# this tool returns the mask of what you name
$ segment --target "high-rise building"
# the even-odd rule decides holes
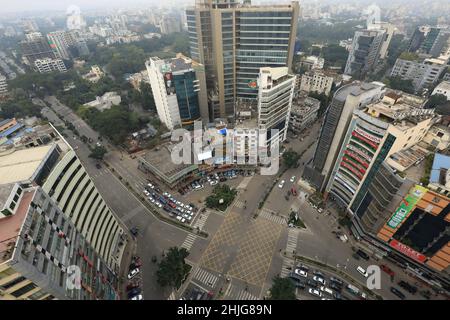
[[[424,53],[429,54],[433,57],[438,57],[442,53],[443,49],[447,48],[447,42],[450,37],[450,28],[446,28],[432,27],[427,34],[420,47],[420,52]]]
[[[44,38],[39,32],[35,32],[31,34],[27,34],[27,39],[20,42],[20,46],[23,57],[25,58],[30,65],[34,65],[35,60],[48,58],[53,59],[56,57],[54,52],[50,46],[46,38]]]
[[[410,39],[407,51],[410,52],[416,52],[421,46],[425,39],[426,33],[430,31],[425,28],[427,27],[421,26],[415,29]]]
[[[267,146],[278,140],[279,145],[286,140],[292,103],[294,92],[296,76],[288,73],[288,67],[280,67],[274,68],[268,67],[260,68],[260,73],[258,79],[258,129],[267,132],[266,140]],[[271,129],[278,130],[278,133],[272,136]]]
[[[75,40],[70,32],[64,31],[55,31],[47,34],[48,41],[51,47],[54,51],[56,57],[66,60],[70,59],[70,53],[69,48],[75,44]]]
[[[160,24],[159,22],[160,28],[160,30],[162,34],[168,34],[177,32],[181,32],[181,23],[180,19],[172,15],[164,15],[161,19]]]
[[[385,91],[384,85],[378,82],[366,83],[353,82],[340,88],[336,91],[328,108],[326,114],[321,130],[318,143],[313,160],[312,164],[305,167],[303,177],[310,182],[312,186],[321,191],[327,184],[343,141],[345,134],[350,123],[355,109],[363,107],[368,104],[381,99]]]
[[[298,2],[294,1],[286,5],[273,5],[269,6],[251,5],[250,1],[198,0],[194,8],[188,9],[186,13],[191,53],[192,58],[205,65],[207,75],[208,101],[211,118],[234,118],[236,99],[247,99],[256,100],[258,93],[256,81],[261,67],[277,67],[286,66],[291,69],[292,60],[296,36],[299,7]]]
[[[380,57],[380,52],[385,42],[386,33],[386,29],[375,29],[371,30],[360,30],[356,31],[353,40],[351,49],[347,61],[344,74],[351,75],[357,78],[362,78],[375,67]]]
[[[73,223],[82,236],[105,262],[111,273],[118,273],[125,242],[123,228],[96,188],[74,151],[61,139],[57,143],[53,141],[46,145],[29,148],[23,146],[9,149],[0,156],[0,174],[2,184],[16,183],[37,185],[50,197],[55,204]]]
[[[413,55],[411,57],[407,55],[403,54],[397,60],[391,72],[391,77],[399,77],[404,80],[411,80],[416,91],[417,91],[430,86],[437,82],[441,75],[447,68],[447,61],[435,58],[422,59]]]
[[[54,71],[64,72],[67,71],[66,67],[63,61],[63,60],[56,58],[57,59],[45,58],[43,59],[38,59],[34,61],[34,65],[38,72],[41,73],[46,73]]]
[[[180,125],[185,126],[192,125],[195,120],[203,119],[208,121],[205,75],[204,66],[180,54],[178,54],[176,58],[164,60],[157,57],[152,57],[146,62],[146,66],[159,118],[167,127],[171,130]]]
[[[6,81],[6,77],[1,74],[0,75],[0,97],[3,96],[5,96],[8,92],[7,84]]]

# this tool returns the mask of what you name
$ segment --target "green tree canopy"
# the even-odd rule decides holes
[[[282,278],[278,276],[276,276],[273,280],[272,286],[270,290],[270,294],[269,299],[272,300],[295,300],[296,298],[295,291],[295,287],[292,281],[288,278]]]
[[[98,160],[102,160],[104,156],[107,152],[107,150],[105,147],[101,146],[95,146],[94,150],[93,148],[89,156],[91,158],[97,159]]]
[[[158,265],[157,276],[157,281],[159,285],[163,287],[167,287],[178,288],[182,283],[188,273],[189,267],[185,262],[185,258],[189,255],[188,251],[184,248],[171,247],[165,256]]]
[[[435,108],[440,106],[446,104],[447,100],[447,97],[444,95],[440,94],[436,94],[431,96],[430,96],[424,107],[427,108]]]
[[[291,168],[295,166],[300,158],[300,155],[296,152],[291,149],[290,149],[286,151],[285,152],[283,155],[283,161],[285,165],[289,168]]]

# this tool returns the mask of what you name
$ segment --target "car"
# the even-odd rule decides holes
[[[189,223],[192,219],[192,216],[187,216],[186,219]]]
[[[154,198],[149,198],[149,199],[153,205],[154,203],[155,205],[156,201]]]
[[[337,300],[342,300],[343,298],[341,294],[337,292],[334,292],[333,297]]]
[[[140,294],[139,294],[135,296],[130,299],[131,300],[143,300],[143,296]]]
[[[139,288],[135,288],[131,289],[128,293],[128,297],[131,298],[141,293],[141,289]]]
[[[219,179],[220,182],[223,182],[227,180],[226,177],[221,176]]]
[[[313,279],[314,281],[323,285],[327,284],[326,283],[326,282],[322,277],[318,276],[314,276]]]
[[[140,269],[138,268],[134,268],[136,269],[131,270],[128,274],[127,276],[128,280],[132,279],[133,278],[138,274],[140,273]]]
[[[340,292],[342,291],[342,287],[335,282],[331,281],[329,283],[329,287],[337,292],[341,293]]]
[[[325,278],[324,274],[318,270],[315,270],[313,273],[314,275],[322,278]]]
[[[414,286],[410,284],[409,283],[402,280],[403,281],[398,282],[398,285],[407,291],[414,295],[417,291],[417,287]]]
[[[290,182],[294,182],[296,178],[295,174],[294,176],[291,177]]]
[[[150,194],[147,190],[144,189],[143,193],[147,196],[151,195]]]
[[[187,222],[186,221],[186,219],[185,218],[181,218],[180,222],[181,221],[183,223]]]
[[[100,164],[101,163],[96,163],[96,167],[97,169],[101,169],[102,168]]]
[[[168,197],[168,193],[166,192],[164,192],[163,195],[164,197]]]
[[[306,278],[308,275],[309,274],[305,271],[299,268],[296,268],[294,271],[294,273]]]
[[[156,188],[155,187],[152,183],[149,183],[146,185],[152,189]]]
[[[356,252],[360,257],[366,260],[369,260],[370,259],[369,255],[360,249],[359,248]]]
[[[176,218],[177,220],[181,220],[182,218],[179,214]]]
[[[317,287],[318,283],[317,285],[317,282],[312,279],[307,279],[307,284],[311,287]]]
[[[368,274],[366,270],[360,266],[358,266],[357,269],[358,272],[362,275],[367,278],[368,276]]]
[[[380,269],[385,272],[392,277],[394,277],[395,273],[394,271],[393,271],[387,266],[383,264],[381,266],[380,264]]]
[[[191,206],[187,205],[186,208],[187,209],[190,211],[193,211],[193,208]]]
[[[334,277],[330,277],[330,281],[335,283],[339,285],[339,286],[343,286],[344,284],[344,283],[341,279]]]
[[[286,180],[281,180],[281,181],[278,186],[279,188],[283,188],[285,181]]]
[[[324,286],[321,286],[320,289],[320,291],[324,292],[332,296],[333,296],[333,291],[330,289]]]
[[[133,236],[137,236],[138,234],[139,229],[136,227],[134,227],[130,229],[130,231]]]
[[[391,287],[390,290],[391,292],[402,300],[404,300],[406,297],[401,291],[394,287]]]
[[[132,283],[128,283],[126,287],[126,290],[129,291],[135,288],[137,288],[141,285],[140,284],[139,282],[136,282]]]
[[[210,183],[211,186],[217,185],[218,183],[218,181],[216,180],[211,180]]]
[[[318,290],[313,288],[309,288],[308,292],[312,295],[318,297],[322,297],[322,293]]]
[[[158,203],[155,204],[160,208],[164,207],[163,206],[162,204],[158,202]]]
[[[301,264],[296,268],[298,268],[305,271],[309,271],[309,267],[303,264]]]

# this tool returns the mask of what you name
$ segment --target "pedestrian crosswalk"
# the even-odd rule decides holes
[[[167,300],[176,300],[176,296],[174,291],[172,291],[172,292],[168,298]]]
[[[283,225],[287,225],[286,220],[284,217],[280,216],[278,216],[275,212],[265,208],[263,208],[259,216],[264,218],[275,223],[277,223]]]
[[[189,251],[193,245],[193,244],[197,238],[195,235],[190,233],[191,234],[188,234],[186,238],[182,244],[181,247],[184,248]]]
[[[297,247],[297,243],[299,231],[297,228],[290,228],[288,232],[288,237],[286,247],[286,252],[290,254],[294,254],[296,251]]]
[[[218,279],[219,278],[210,272],[198,267],[194,272],[192,278],[201,282],[202,283],[214,288],[214,286],[218,280]]]
[[[245,202],[241,200],[236,200],[234,204],[234,207],[241,208],[243,208],[245,206]]]
[[[284,256],[282,264],[282,269],[280,275],[282,278],[286,278],[292,271],[294,267],[294,260],[291,259]]]
[[[231,284],[230,285],[227,289],[224,295],[226,299],[233,300],[258,300],[258,298],[247,290],[238,287]]]
[[[193,226],[194,229],[197,228],[200,230],[202,230],[209,216],[210,212],[209,211],[205,211],[207,212],[199,213],[199,216],[195,222]]]

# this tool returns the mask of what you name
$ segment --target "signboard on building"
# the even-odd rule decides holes
[[[424,263],[426,260],[428,258],[424,255],[420,253],[405,245],[394,239],[390,242],[390,246],[398,251],[415,260],[419,262]]]
[[[421,186],[417,185],[411,189],[409,193],[402,201],[400,205],[390,219],[387,224],[390,228],[396,229],[402,222],[415,206],[417,203],[427,191],[427,189]]]

